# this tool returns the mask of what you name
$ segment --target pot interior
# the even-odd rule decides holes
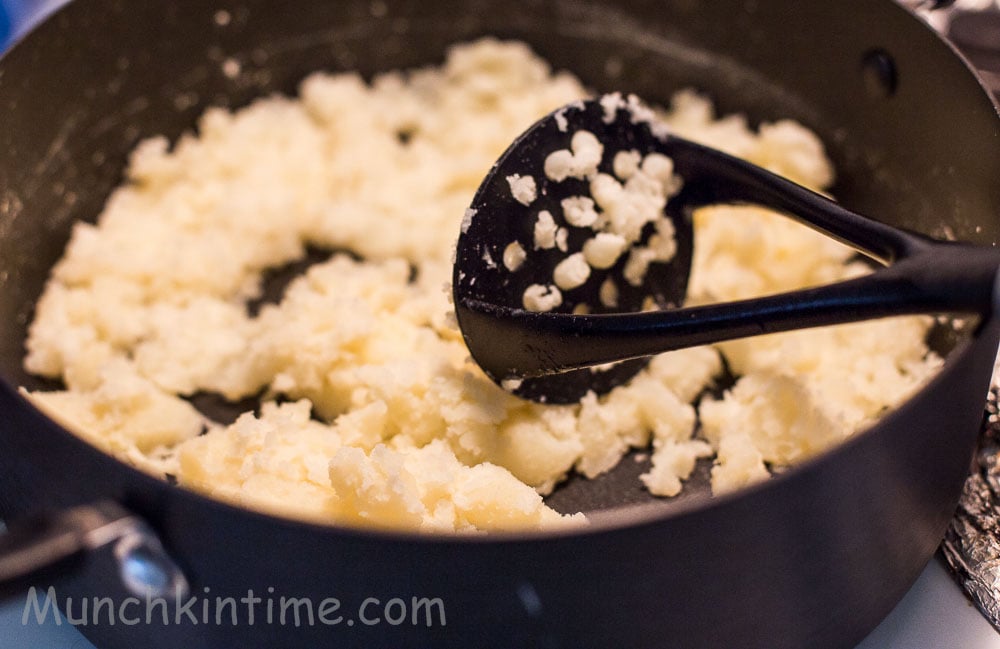
[[[959,59],[925,27],[892,2],[754,3],[732,0],[708,3],[581,0],[551,2],[482,0],[434,2],[304,2],[291,5],[265,0],[179,1],[168,5],[107,0],[78,0],[60,12],[0,61],[0,149],[6,153],[0,161],[0,309],[6,329],[0,339],[0,371],[9,385],[51,389],[51,383],[26,374],[21,365],[26,328],[48,272],[61,253],[74,219],[93,220],[113,187],[120,182],[127,155],[140,139],[160,134],[176,140],[209,105],[239,107],[268,92],[294,94],[297,83],[312,70],[357,70],[368,77],[380,71],[441,63],[448,45],[486,35],[524,40],[556,68],[570,70],[596,91],[631,91],[654,103],[667,103],[675,90],[693,86],[711,95],[720,113],[741,112],[753,123],[787,117],[803,122],[822,137],[839,175],[832,193],[847,206],[892,224],[935,235],[992,243],[1000,239],[1000,160],[995,111]],[[664,508],[708,493],[708,464],[700,465],[683,495],[671,501],[653,500],[636,479],[649,465],[625,460],[615,471],[595,481],[571,480],[548,499],[551,505],[564,511],[589,511],[638,502]],[[226,421],[239,410],[208,394],[195,400],[210,415]],[[946,325],[934,331],[933,348],[946,354],[963,334]],[[238,61],[240,74],[226,75],[224,63]]]

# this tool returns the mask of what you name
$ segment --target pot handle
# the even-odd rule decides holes
[[[175,562],[165,551],[159,539],[146,522],[114,501],[102,501],[21,520],[10,524],[5,532],[0,534],[0,600],[20,594],[43,577],[71,571],[85,554],[112,545],[122,583],[133,595],[153,597],[185,596],[188,591],[188,582]]]

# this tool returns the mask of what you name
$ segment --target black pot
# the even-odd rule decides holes
[[[847,648],[859,642],[901,598],[934,552],[957,502],[974,447],[1000,332],[998,320],[987,316],[961,333],[939,332],[934,344],[949,356],[937,378],[864,434],[761,485],[709,499],[703,479],[688,497],[651,506],[625,506],[614,486],[632,479],[619,471],[595,488],[574,483],[552,498],[568,509],[620,504],[583,531],[474,537],[391,534],[310,525],[242,510],[143,475],[77,439],[18,396],[16,386],[41,387],[21,366],[25,328],[50,267],[62,252],[72,220],[93,218],[120,177],[127,153],[142,136],[180,134],[208,104],[238,106],[267,91],[291,91],[304,75],[317,68],[375,71],[439,62],[448,44],[488,34],[525,40],[557,67],[571,69],[597,90],[628,90],[660,103],[681,86],[708,90],[723,112],[742,111],[753,121],[791,116],[816,130],[827,144],[841,178],[832,192],[848,207],[898,226],[988,244],[1000,240],[1000,124],[995,107],[958,55],[918,20],[893,2],[661,1],[347,2],[75,0],[0,60],[0,310],[4,334],[0,339],[0,515],[13,521],[35,512],[99,503],[4,542],[46,538],[75,552],[26,543],[22,560],[70,555],[53,585],[60,598],[110,597],[120,605],[130,594],[123,584],[170,565],[158,554],[157,535],[200,599],[191,615],[169,608],[136,625],[89,624],[80,629],[100,647],[676,647]],[[311,624],[277,619],[282,597],[309,598],[317,614],[323,598],[337,598],[341,607]],[[261,599],[252,625],[243,602],[235,627],[226,608],[216,621],[217,598],[247,598],[250,590]],[[237,57],[247,73],[230,80],[218,64],[226,57]],[[128,534],[93,533],[123,519]],[[608,77],[608,58],[620,63],[621,77]],[[267,600],[274,605],[274,620],[266,622]],[[145,520],[155,536],[135,524]]]

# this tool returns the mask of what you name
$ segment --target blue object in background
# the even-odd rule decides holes
[[[6,50],[18,36],[25,32],[63,4],[69,0],[0,0],[0,52]]]
[[[0,50],[4,50],[11,36],[11,22],[7,14],[6,8],[3,3],[0,3]]]

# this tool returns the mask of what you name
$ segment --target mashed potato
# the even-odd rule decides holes
[[[918,317],[770,336],[660,355],[628,385],[565,407],[522,402],[494,385],[470,360],[448,304],[451,260],[465,210],[482,177],[511,140],[540,116],[587,93],[577,79],[551,70],[522,44],[485,40],[452,48],[443,67],[383,74],[367,84],[356,74],[316,74],[302,81],[299,98],[267,97],[235,113],[213,108],[172,147],[163,137],[145,141],[134,151],[124,184],[111,196],[95,225],[76,224],[64,257],[54,268],[29,332],[25,366],[31,373],[62,380],[66,390],[29,393],[33,402],[95,445],[151,473],[174,476],[181,485],[248,507],[318,521],[410,529],[467,531],[576,524],[583,516],[559,516],[541,500],[572,470],[593,478],[615,466],[629,449],[653,444],[652,469],[641,480],[656,495],[678,494],[698,458],[714,458],[713,485],[718,492],[739,487],[835,444],[910,394],[940,363],[922,343],[930,320]],[[744,297],[839,279],[860,272],[847,248],[761,209],[716,207],[697,214],[697,250],[690,298],[695,302]],[[664,117],[680,134],[727,150],[818,189],[829,185],[833,175],[816,137],[795,123],[779,122],[751,130],[741,117],[716,118],[708,101],[693,93],[681,93]],[[291,282],[280,301],[252,314],[246,303],[259,295],[264,272],[302,258],[308,246],[340,251]],[[235,400],[261,394],[262,406],[228,425],[206,419],[185,398],[211,392]],[[721,354],[740,379],[723,398],[700,397],[724,368]],[[528,202],[534,189],[515,177],[511,189]],[[542,244],[558,245],[558,233],[541,233]],[[622,174],[637,162],[621,159]]]

